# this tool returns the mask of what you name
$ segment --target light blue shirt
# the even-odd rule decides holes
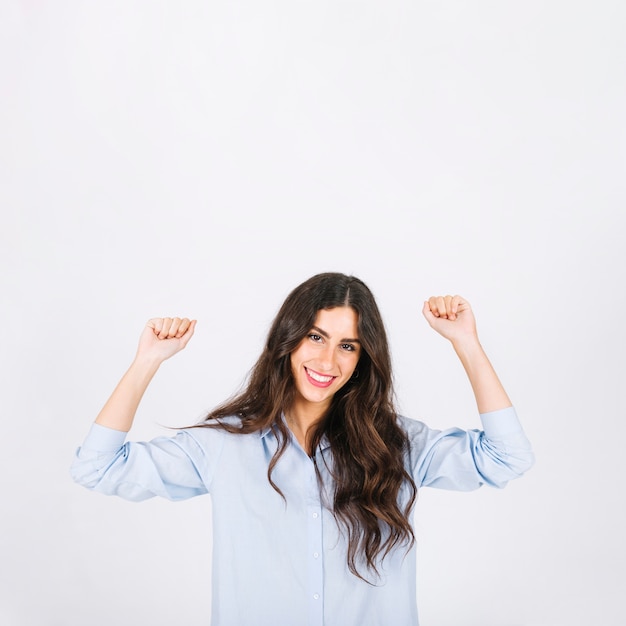
[[[271,430],[245,435],[231,434],[219,429],[195,428],[147,442],[126,442],[124,433],[94,424],[77,454],[71,470],[73,479],[90,489],[136,501],[159,495],[174,501],[208,493],[212,495],[213,527],[212,626],[417,626],[415,550],[395,549],[381,564],[380,577],[369,584],[350,574],[346,561],[346,541],[332,515],[323,505],[313,462],[293,437],[271,476],[285,495],[286,503],[267,481],[267,466],[278,444]],[[426,486],[465,491],[487,484],[499,488],[528,469],[533,463],[533,454],[513,408],[481,415],[484,431],[435,430],[416,420],[399,418],[411,441],[405,463],[418,488]],[[315,456],[324,480],[330,481],[324,460],[329,461],[331,450],[323,440]],[[399,498],[406,500],[406,489]]]

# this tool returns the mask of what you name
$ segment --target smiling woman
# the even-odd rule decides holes
[[[291,368],[296,390],[295,397],[285,416],[290,428],[304,449],[310,452],[306,437],[312,426],[320,421],[329,408],[336,392],[349,382],[355,371],[360,357],[360,343],[358,337],[358,316],[353,308],[346,306],[318,311],[312,331],[300,343],[290,356]]]
[[[385,328],[372,293],[360,279],[337,273],[324,273],[312,277],[291,291],[275,318],[263,350],[243,391],[211,412],[201,424],[181,430],[175,437],[123,443],[143,394],[160,364],[187,345],[197,322],[186,319],[157,318],[149,321],[142,334],[135,359],[97,418],[72,467],[74,479],[91,489],[137,501],[157,495],[176,500],[209,493],[213,500],[213,568],[212,623],[216,626],[291,626],[304,623],[319,626],[417,626],[415,554],[412,516],[417,490],[424,485],[465,491],[487,484],[499,487],[524,473],[534,462],[530,447],[507,396],[479,342],[471,306],[460,296],[435,296],[424,303],[423,313],[430,325],[451,342],[468,375],[485,430],[436,430],[397,414],[393,402],[391,363]]]

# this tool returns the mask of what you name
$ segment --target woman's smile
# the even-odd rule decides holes
[[[329,376],[321,374],[310,369],[305,366],[305,371],[307,374],[311,383],[316,386],[323,387],[328,387],[336,377],[334,376]]]

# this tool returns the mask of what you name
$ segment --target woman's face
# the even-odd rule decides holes
[[[291,367],[296,387],[295,410],[318,410],[320,415],[327,410],[335,393],[345,385],[351,377],[358,363],[361,351],[358,333],[358,315],[351,307],[342,306],[337,308],[319,310],[312,327],[307,335],[291,354]]]

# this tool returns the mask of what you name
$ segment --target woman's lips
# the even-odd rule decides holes
[[[317,387],[325,388],[331,385],[333,381],[336,377],[334,376],[324,375],[309,369],[310,368],[304,367],[306,373],[308,381],[312,384]]]

